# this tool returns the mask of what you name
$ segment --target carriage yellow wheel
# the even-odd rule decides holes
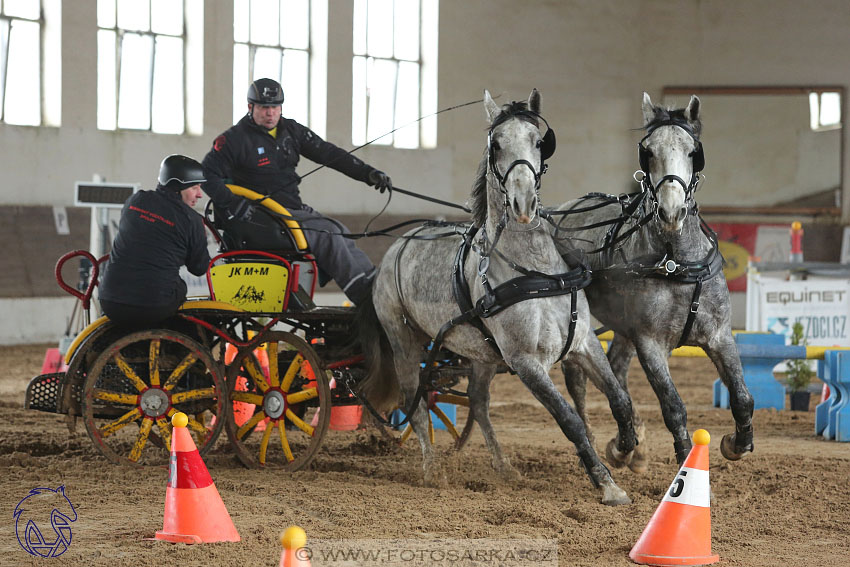
[[[268,369],[259,366],[253,352],[242,350],[228,367],[227,378],[229,397],[233,402],[242,404],[239,412],[228,412],[226,431],[234,451],[242,463],[250,468],[273,467],[294,471],[306,467],[314,457],[320,447],[330,419],[330,390],[327,374],[313,348],[302,339],[291,333],[272,331],[261,336],[263,348],[268,356]]]
[[[95,360],[84,384],[82,400],[83,415],[87,431],[100,452],[113,462],[138,465],[164,465],[168,463],[171,439],[170,417],[179,411],[189,415],[188,426],[201,455],[212,447],[223,426],[226,385],[218,364],[214,362],[208,350],[189,337],[169,330],[159,329],[128,334],[109,345]],[[213,416],[219,417],[211,427]]]
[[[430,442],[434,444],[435,438],[432,412],[444,424],[445,428],[454,441],[454,449],[459,451],[463,448],[469,437],[474,427],[475,422],[470,413],[468,411],[465,425],[459,433],[455,425],[436,403],[446,403],[467,408],[469,408],[469,402],[467,397],[461,395],[436,393],[432,396],[435,404],[432,406],[428,416]],[[399,444],[402,445],[409,439],[413,431],[408,422],[399,438]]]

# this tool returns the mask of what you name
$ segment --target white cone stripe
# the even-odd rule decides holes
[[[668,489],[662,501],[670,502],[707,508],[710,507],[710,494],[709,473],[705,470],[682,467],[673,482]]]

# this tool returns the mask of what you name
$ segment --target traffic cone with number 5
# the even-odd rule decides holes
[[[636,544],[628,555],[635,563],[660,566],[692,566],[712,564],[719,560],[719,556],[711,553],[710,489],[708,467],[708,446],[711,438],[706,430],[701,429],[694,432],[693,437],[694,446]]]

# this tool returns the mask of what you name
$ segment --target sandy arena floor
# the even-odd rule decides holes
[[[614,508],[603,506],[576,459],[573,448],[548,415],[513,375],[498,375],[492,389],[492,418],[501,442],[523,479],[515,482],[501,481],[492,471],[484,441],[477,429],[464,452],[441,455],[450,482],[447,489],[423,488],[420,452],[414,441],[397,450],[372,429],[331,433],[310,470],[293,474],[245,470],[227,450],[225,434],[205,461],[243,541],[193,546],[146,541],[162,526],[166,476],[165,469],[131,469],[109,464],[95,449],[81,423],[70,437],[63,416],[22,409],[26,382],[39,372],[46,345],[0,348],[5,370],[0,378],[0,512],[0,565],[45,565],[45,559],[29,556],[16,542],[13,510],[32,488],[64,486],[78,513],[69,550],[50,565],[134,566],[139,565],[277,565],[281,553],[277,538],[282,528],[294,523],[304,527],[309,538],[363,539],[412,538],[425,541],[443,537],[455,542],[477,538],[532,538],[557,541],[559,566],[631,566],[628,554],[677,472],[670,435],[663,425],[656,400],[636,363],[631,374],[634,400],[647,422],[651,467],[642,477],[625,469],[613,471],[615,480],[633,498],[633,504]],[[711,384],[716,374],[707,359],[671,359],[672,373],[689,410],[689,428],[710,430],[710,478],[714,496],[712,506],[713,550],[728,567],[850,565],[850,445],[827,441],[813,436],[814,404],[810,413],[764,410],[755,412],[755,453],[738,462],[726,462],[719,453],[719,439],[734,428],[730,412],[711,407]],[[595,391],[590,396],[591,415],[600,446],[615,432],[605,399]],[[449,447],[446,434],[438,431],[438,445]],[[353,565],[357,563],[320,563],[314,558],[313,565]]]

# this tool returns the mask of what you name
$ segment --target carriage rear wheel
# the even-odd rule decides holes
[[[140,465],[164,465],[168,463],[171,447],[171,416],[178,411],[189,415],[188,427],[201,455],[213,446],[224,424],[226,384],[219,365],[212,358],[208,350],[189,337],[170,330],[158,329],[132,333],[114,342],[97,357],[85,381],[82,398],[83,416],[88,433],[101,453],[114,463]]]
[[[265,334],[261,345],[256,352],[243,352],[228,368],[228,391],[234,407],[228,414],[226,430],[232,446],[241,462],[250,468],[275,467],[290,471],[300,470],[308,465],[316,455],[328,428],[331,406],[329,382],[327,374],[313,348],[302,339],[292,333],[272,331]],[[257,359],[263,362],[267,359],[267,367],[256,367]]]

